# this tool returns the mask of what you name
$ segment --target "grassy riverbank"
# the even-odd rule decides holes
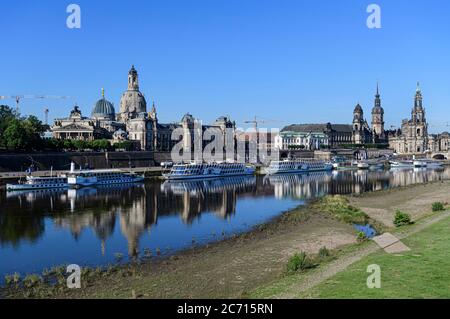
[[[450,266],[450,234],[448,230],[450,226],[450,212],[444,212],[424,219],[418,225],[402,228],[398,233],[401,237],[406,236],[402,241],[412,250],[399,254],[389,254],[380,249],[373,243],[369,242],[355,250],[349,250],[339,256],[340,260],[308,273],[288,276],[267,286],[255,289],[249,296],[256,298],[363,298],[450,298],[450,274],[448,270]],[[374,264],[380,266],[381,272],[381,289],[369,289],[366,283],[368,276],[367,267]],[[367,255],[340,271],[336,271],[335,275],[324,278],[328,271],[332,271],[340,263],[346,263],[345,259],[356,253]],[[323,280],[315,286],[308,283],[321,275]]]
[[[314,280],[314,274],[320,271],[329,264],[337,263],[337,269],[344,270],[355,261],[377,250],[377,246],[371,242],[357,243],[356,232],[351,224],[368,222],[389,230],[388,223],[379,222],[393,219],[394,211],[392,203],[395,200],[395,207],[414,214],[416,220],[431,215],[431,203],[437,199],[443,202],[450,202],[450,182],[410,186],[396,190],[382,191],[355,197],[328,197],[307,207],[301,207],[285,214],[268,224],[257,227],[251,232],[204,247],[187,250],[165,260],[154,262],[136,263],[124,266],[115,266],[105,270],[93,270],[85,269],[82,278],[82,289],[70,290],[66,289],[62,271],[57,269],[55,279],[61,281],[59,285],[51,285],[38,279],[28,282],[28,288],[13,284],[2,293],[7,297],[14,298],[26,297],[47,298],[198,298],[262,297],[281,296],[287,291],[286,297],[309,297],[322,296],[320,291],[314,292],[307,289],[303,294],[294,289],[294,294],[289,290],[296,285],[309,286]],[[320,248],[326,246],[332,255],[312,271],[290,276],[286,275],[286,263],[291,256],[302,251],[311,256],[317,255]],[[377,214],[368,214],[361,207],[376,209]],[[416,207],[429,207],[416,212]],[[371,218],[376,215],[379,219]]]
[[[450,298],[450,241],[450,218],[445,219],[414,235],[407,237],[403,242],[412,250],[401,254],[388,254],[381,250],[366,257],[342,272],[307,292],[300,294],[299,298],[433,298]],[[366,284],[368,275],[367,267],[375,263],[381,267],[381,289],[369,289]]]

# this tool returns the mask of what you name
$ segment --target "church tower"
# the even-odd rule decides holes
[[[407,148],[410,153],[422,153],[428,149],[428,125],[426,121],[425,115],[425,111],[423,107],[423,99],[422,94],[419,83],[417,83],[416,93],[414,100],[414,106],[411,113],[411,119],[408,124],[408,133]]]
[[[132,67],[129,72],[128,77],[128,90],[131,91],[139,91],[138,74],[133,64]]]
[[[373,137],[374,143],[385,138],[384,125],[384,110],[381,105],[381,100],[379,90],[379,86],[377,82],[377,87],[376,92],[374,106],[372,110],[372,127]]]
[[[418,123],[422,123],[426,122],[425,115],[425,111],[423,107],[423,99],[419,83],[417,83],[417,87],[415,96],[414,105],[412,112],[412,118],[414,122]]]
[[[120,112],[117,117],[117,121],[125,122],[131,119],[136,118],[141,116],[147,112],[147,104],[144,96],[139,90],[138,73],[133,65],[130,70],[128,74],[128,86],[127,90],[122,95],[120,102]]]
[[[355,108],[354,110],[353,125],[353,143],[356,144],[363,144],[364,142],[364,136],[363,138],[364,132],[364,124],[365,126],[364,119],[363,110],[360,104],[358,103]]]

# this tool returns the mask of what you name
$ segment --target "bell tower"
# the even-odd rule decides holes
[[[135,91],[139,91],[138,74],[134,66],[135,65],[133,65],[129,72],[128,79],[128,90]]]
[[[375,135],[379,138],[383,138],[384,132],[384,110],[381,105],[381,100],[379,90],[379,86],[377,82],[377,87],[376,92],[374,106],[372,110],[372,130],[374,134]]]

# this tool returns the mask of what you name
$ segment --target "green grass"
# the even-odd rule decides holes
[[[305,298],[450,298],[450,218],[447,218],[402,241],[413,250],[399,255],[390,255],[381,250],[364,258],[347,269],[309,291],[298,296]],[[381,289],[367,289],[366,281],[368,276],[367,267],[372,264],[378,264],[381,268]]]

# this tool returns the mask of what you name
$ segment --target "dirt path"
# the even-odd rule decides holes
[[[328,264],[319,270],[306,275],[304,279],[288,288],[284,293],[273,296],[273,298],[288,299],[297,298],[299,294],[312,288],[342,271],[354,263],[369,255],[370,254],[375,252],[381,248],[373,242],[370,242],[367,246],[340,258]],[[431,225],[444,219],[450,217],[450,211],[448,211],[435,216],[431,217],[416,225],[401,232],[396,233],[399,239],[403,239],[423,230]]]

